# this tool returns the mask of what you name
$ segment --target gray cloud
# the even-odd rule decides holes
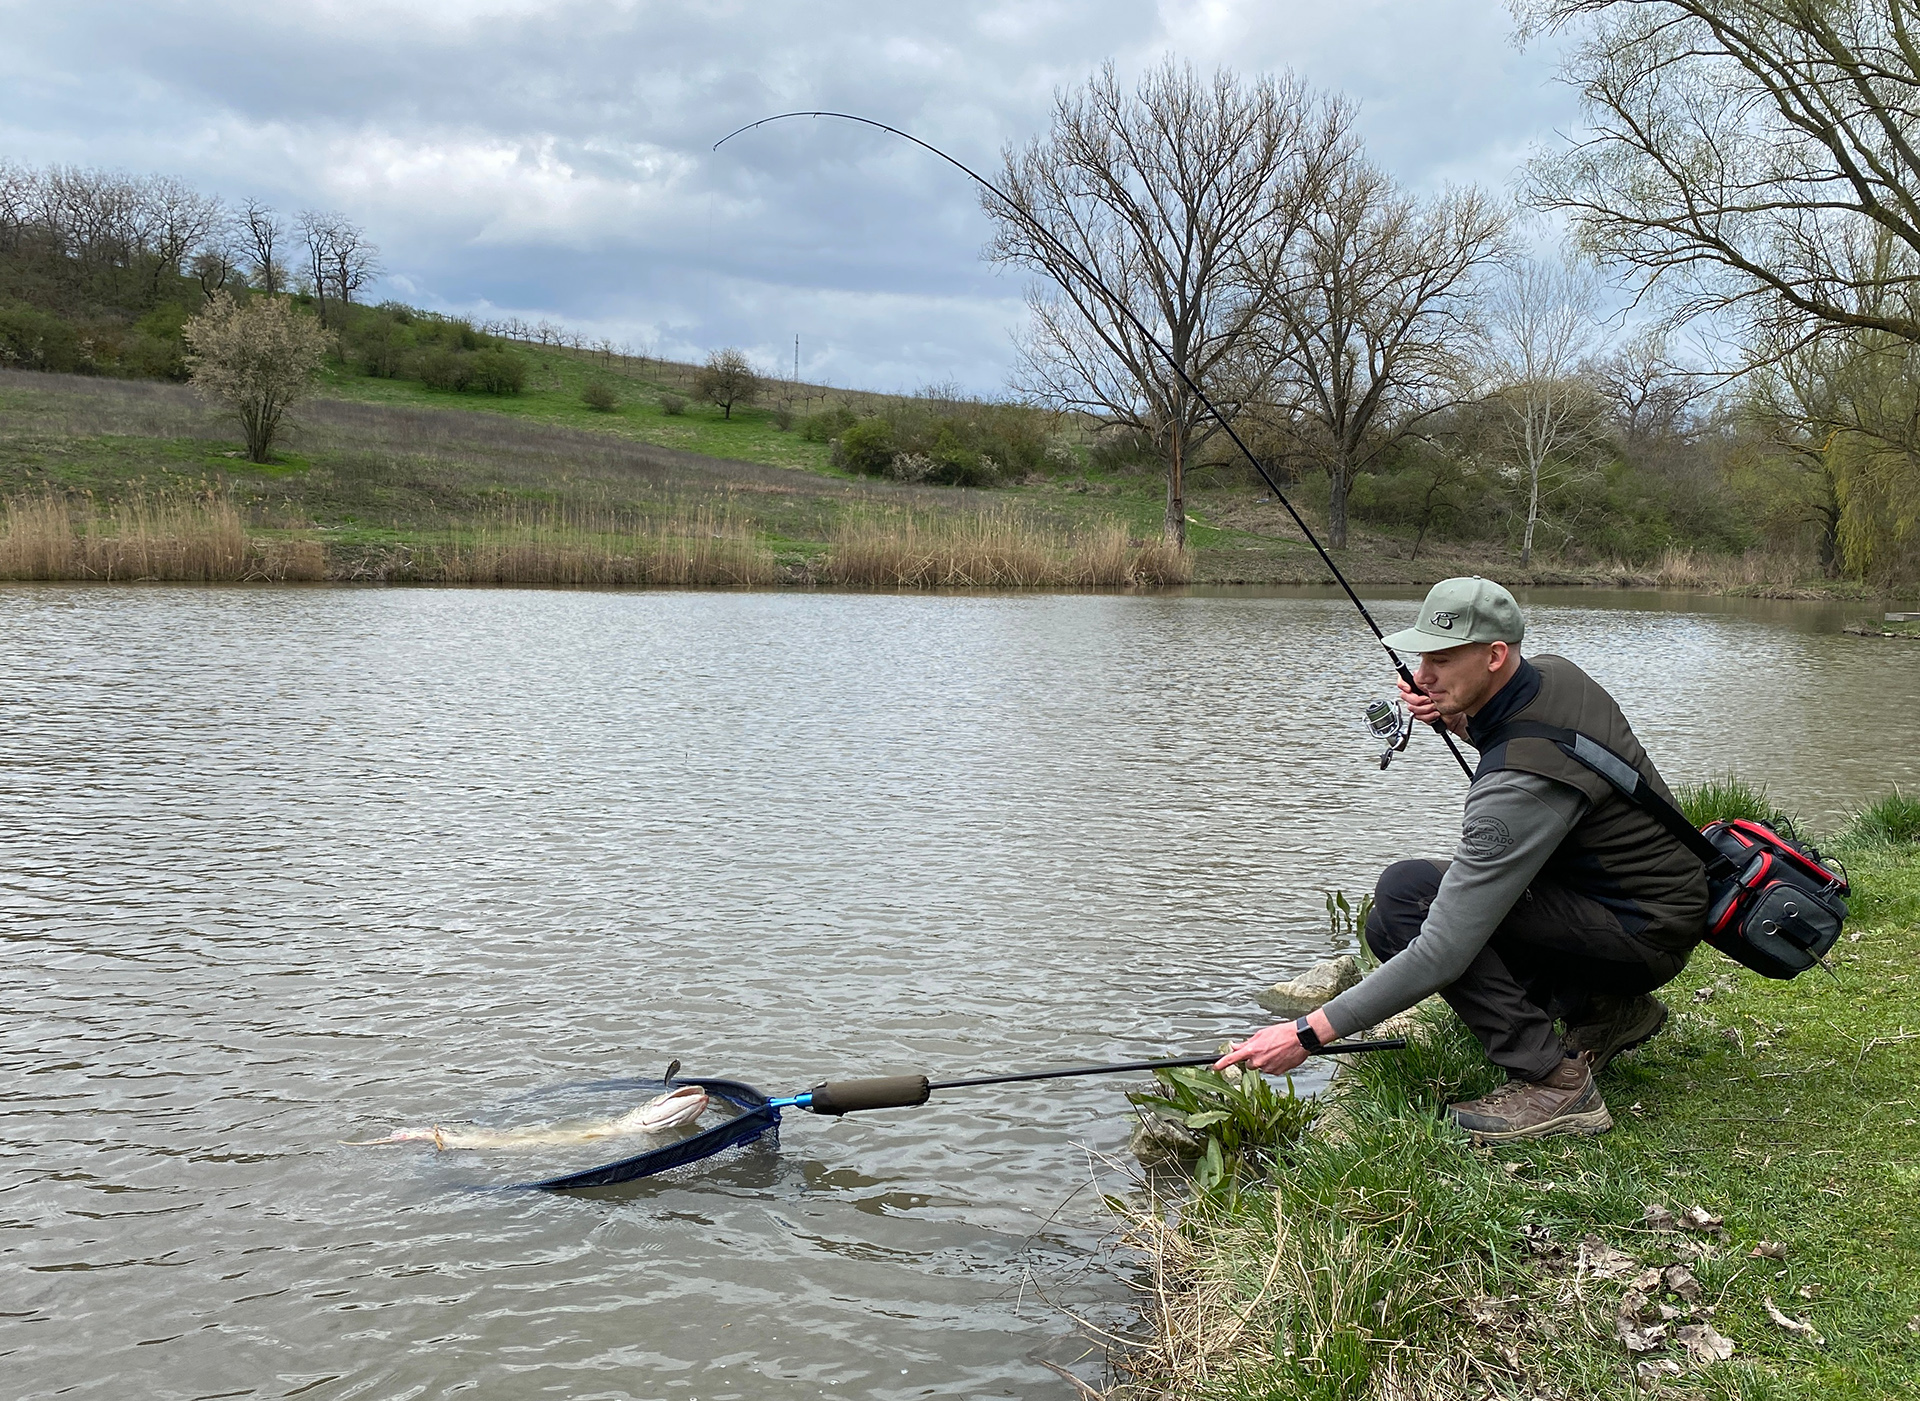
[[[908,128],[979,167],[1041,128],[1053,88],[1078,81],[1110,55],[1131,72],[1167,53],[1250,71],[1285,67],[1358,98],[1374,154],[1411,183],[1505,182],[1527,146],[1573,118],[1545,56],[1513,50],[1498,0],[1159,0],[1038,0],[932,8],[854,1],[675,4],[640,0],[317,0],[268,8],[229,0],[0,0],[0,155],[31,163],[65,161],[174,174],[229,196],[341,209],[368,226],[384,251],[391,293],[434,308],[543,317],[682,355],[738,343],[770,365],[790,363],[793,334],[802,335],[804,373],[844,383],[898,389],[947,378],[989,393],[1004,385],[1021,289],[978,259],[988,230],[964,181],[923,154],[869,131],[808,121],[760,130],[712,153],[717,136],[768,113],[800,106],[850,109]]]

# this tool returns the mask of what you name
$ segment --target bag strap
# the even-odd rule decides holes
[[[1704,863],[1710,878],[1725,879],[1735,874],[1735,863],[1696,828],[1677,807],[1659,795],[1633,765],[1591,737],[1573,730],[1536,721],[1516,720],[1500,728],[1487,747],[1514,738],[1547,738],[1570,757],[1600,775],[1619,792],[1651,816]]]

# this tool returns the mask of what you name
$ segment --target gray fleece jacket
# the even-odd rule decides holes
[[[1461,837],[1420,932],[1406,948],[1323,1008],[1337,1036],[1348,1036],[1409,1008],[1456,980],[1474,959],[1541,868],[1584,814],[1590,800],[1576,789],[1537,775],[1503,768],[1485,776],[1471,786],[1464,807]]]

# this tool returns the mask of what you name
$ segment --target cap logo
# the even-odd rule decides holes
[[[1432,623],[1443,629],[1451,630],[1455,620],[1459,616],[1456,612],[1444,611],[1435,611],[1431,618]]]

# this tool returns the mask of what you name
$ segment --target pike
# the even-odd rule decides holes
[[[432,1142],[437,1150],[460,1149],[547,1147],[591,1142],[599,1139],[660,1132],[696,1122],[710,1105],[706,1089],[690,1084],[655,1097],[624,1114],[612,1118],[576,1125],[540,1125],[498,1130],[472,1126],[443,1127],[439,1125],[400,1128],[386,1138],[348,1142],[344,1146],[379,1146],[411,1142]]]

